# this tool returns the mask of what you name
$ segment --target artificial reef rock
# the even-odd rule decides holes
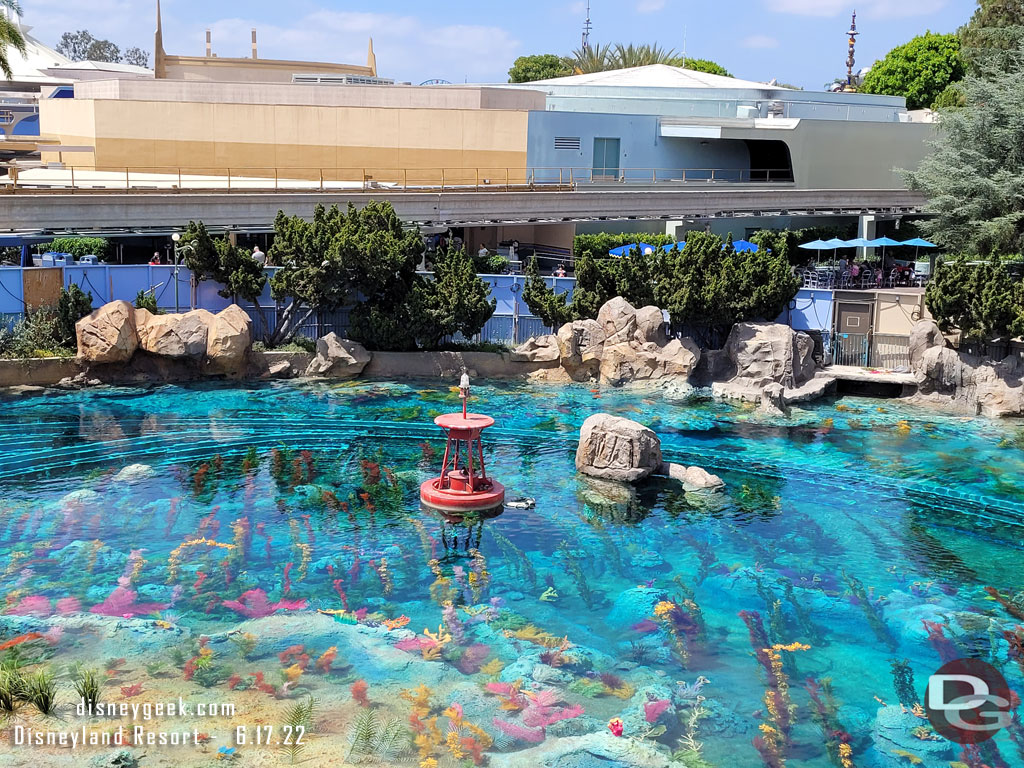
[[[372,356],[360,343],[339,337],[336,333],[332,332],[316,341],[316,356],[306,369],[305,376],[329,376],[333,378],[353,378],[359,375],[370,361]]]
[[[1011,355],[1000,361],[995,362],[962,353],[947,346],[941,331],[933,320],[921,320],[912,330],[909,344],[912,370],[918,385],[917,399],[922,402],[948,407],[958,412],[997,418],[1024,415],[1024,363],[1019,356]]]
[[[179,314],[154,314],[144,309],[137,309],[127,301],[115,301],[104,305],[76,323],[76,332],[79,358],[87,364],[123,364],[131,361],[137,350],[160,359],[193,361],[209,373],[239,374],[244,371],[252,341],[252,321],[243,309],[233,304],[216,314],[201,309]]]
[[[687,379],[700,361],[700,349],[689,339],[669,339],[662,311],[652,306],[636,309],[620,296],[605,303],[600,309],[596,319],[586,319],[564,324],[555,334],[532,338],[514,351],[511,360],[519,362],[558,362],[557,370],[565,377],[575,381],[597,380],[602,383],[618,386],[634,382],[648,382],[671,378]],[[550,368],[537,372],[544,378],[552,378]]]

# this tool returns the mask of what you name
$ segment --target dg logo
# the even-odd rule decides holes
[[[930,675],[926,695],[925,708],[934,730],[945,738],[960,744],[978,744],[991,738],[1000,730],[1010,724],[1013,696],[1003,675],[992,665],[977,659],[961,659],[945,663],[936,674]]]

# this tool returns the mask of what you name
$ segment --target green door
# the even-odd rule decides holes
[[[593,175],[595,179],[617,179],[619,175],[620,138],[594,138]]]

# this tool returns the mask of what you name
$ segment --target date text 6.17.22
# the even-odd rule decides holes
[[[286,725],[279,728],[269,725],[261,725],[247,726],[236,726],[234,742],[236,746],[252,745],[257,746],[283,746],[300,745],[304,743],[305,730],[304,726],[294,726]]]

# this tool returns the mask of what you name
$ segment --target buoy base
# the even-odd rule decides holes
[[[440,488],[440,478],[433,478],[422,483],[420,496],[423,503],[428,506],[435,509],[448,512],[467,512],[488,510],[503,505],[505,494],[505,488],[495,480],[489,480],[491,487],[487,490],[479,490],[475,492]]]

